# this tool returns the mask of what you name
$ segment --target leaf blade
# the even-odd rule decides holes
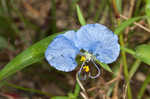
[[[55,37],[59,34],[61,33],[55,33],[57,34],[53,34],[53,35],[46,38],[38,42],[21,53],[17,56],[4,67],[0,72],[0,81],[3,80],[8,77],[20,70],[34,63],[41,61],[44,57],[44,53],[46,49],[49,44],[53,39]]]
[[[96,60],[97,63],[100,64],[101,67],[110,72],[112,72],[111,68],[106,64],[99,62],[101,61]]]
[[[145,12],[147,17],[147,20],[150,27],[150,0],[145,0],[146,2],[145,8]]]
[[[78,4],[76,4],[77,15],[80,23],[82,26],[86,24],[86,22],[84,18],[81,10]]]
[[[149,65],[150,65],[150,44],[143,44],[136,47],[135,57],[139,59],[145,63]]]
[[[127,20],[122,23],[115,29],[114,33],[118,35],[120,35],[121,32],[127,27],[132,24],[136,21],[140,20],[140,19],[144,17],[142,16],[138,17],[135,17]]]

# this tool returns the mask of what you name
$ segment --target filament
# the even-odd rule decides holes
[[[98,76],[99,78],[100,73],[100,69],[95,63],[93,60],[91,60],[94,65],[96,68],[98,72],[95,76],[92,76],[90,72],[89,75],[89,77],[93,79],[97,78]]]

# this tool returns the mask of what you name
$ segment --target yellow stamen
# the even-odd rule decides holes
[[[85,62],[83,61],[87,61],[86,60],[85,56],[81,56],[81,57],[80,61]]]
[[[83,68],[83,69],[85,72],[89,72],[89,70],[90,70],[88,65],[85,65]]]

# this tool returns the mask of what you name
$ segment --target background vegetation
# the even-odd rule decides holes
[[[64,99],[150,99],[150,43],[150,0],[0,0],[0,98],[3,99]],[[89,79],[81,82],[84,88],[79,88],[82,87],[78,85],[76,77],[76,73],[79,68],[72,72],[66,73],[58,71],[50,67],[48,63],[44,60],[44,52],[48,45],[53,39],[57,35],[64,32],[64,31],[73,29],[76,30],[81,26],[90,23],[98,23],[106,25],[108,27],[118,35],[121,47],[121,51],[120,56],[117,61],[110,65],[101,64],[101,69],[102,73],[100,77],[96,79]]]

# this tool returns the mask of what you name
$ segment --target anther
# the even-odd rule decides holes
[[[81,56],[81,57],[80,61],[85,62],[86,61],[86,57],[85,56]]]
[[[90,70],[88,65],[85,65],[83,68],[83,69],[85,72],[89,72]]]

